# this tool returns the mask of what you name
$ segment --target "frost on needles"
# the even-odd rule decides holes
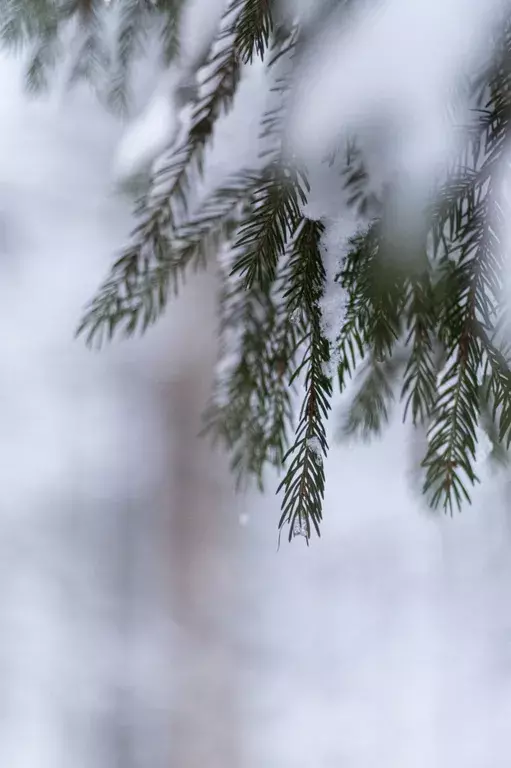
[[[361,145],[353,135],[347,146],[324,160],[335,168],[350,211],[358,222],[357,233],[339,246],[344,254],[335,273],[324,264],[329,217],[311,216],[311,170],[296,166],[283,150],[286,107],[293,71],[316,27],[282,22],[276,0],[234,0],[225,12],[208,54],[199,68],[187,133],[166,155],[135,212],[137,222],[130,241],[86,310],[78,330],[91,343],[144,330],[160,316],[172,291],[178,290],[186,275],[216,258],[222,282],[219,303],[222,360],[215,392],[205,413],[205,432],[228,448],[238,483],[254,476],[261,486],[267,465],[282,471],[280,528],[290,537],[320,535],[325,484],[326,426],[334,390],[344,392],[349,380],[355,378],[355,393],[342,431],[365,438],[382,431],[397,401],[402,404],[403,417],[428,432],[428,446],[423,461],[423,489],[431,505],[451,512],[470,497],[470,489],[476,482],[476,447],[482,430],[490,437],[495,455],[504,456],[511,441],[511,384],[509,330],[503,299],[504,164],[508,159],[511,118],[511,18],[502,26],[498,39],[488,41],[491,62],[473,79],[471,116],[460,151],[423,212],[424,225],[408,260],[392,257],[402,244],[391,223],[392,184],[378,197],[371,188]],[[190,213],[188,194],[200,176],[218,117],[231,110],[244,69],[257,57],[265,62],[276,95],[261,123],[261,162],[257,167],[240,170]],[[46,39],[57,23],[27,20],[31,1],[10,4],[12,18],[4,34]],[[146,3],[129,1],[124,7],[162,30],[174,29],[179,3]],[[323,297],[334,289],[342,296],[343,309],[336,324],[325,320]],[[128,34],[118,61],[127,69],[135,42]],[[89,4],[98,18],[100,3]]]

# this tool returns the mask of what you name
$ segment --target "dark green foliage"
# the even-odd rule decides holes
[[[279,257],[284,253],[287,242],[294,234],[302,218],[299,205],[306,202],[305,192],[299,186],[297,174],[291,169],[282,168],[277,164],[272,164],[262,179],[254,196],[251,216],[244,219],[240,226],[234,246],[239,253],[232,270],[240,273],[246,288],[251,288],[255,283],[265,291],[274,282]]]
[[[343,430],[366,438],[383,430],[395,400],[402,400],[404,417],[429,430],[428,450],[424,460],[424,490],[432,504],[451,510],[469,496],[468,487],[477,481],[475,466],[478,429],[484,427],[495,441],[495,449],[509,444],[511,433],[511,379],[507,351],[502,344],[504,319],[501,310],[502,261],[498,166],[508,141],[509,107],[506,38],[486,78],[488,99],[467,131],[465,148],[425,216],[424,232],[415,243],[410,270],[391,257],[394,242],[387,223],[388,199],[381,204],[369,190],[363,158],[354,141],[349,147],[342,176],[348,203],[366,223],[351,241],[338,279],[347,303],[333,347],[322,334],[321,306],[325,277],[321,246],[323,223],[307,219],[301,212],[310,192],[304,174],[282,163],[280,144],[290,70],[277,71],[274,90],[281,99],[264,117],[261,136],[270,142],[268,165],[261,174],[250,174],[217,192],[209,216],[202,213],[179,230],[171,215],[173,200],[178,200],[185,214],[186,186],[173,185],[156,205],[166,240],[144,223],[138,228],[137,264],[142,252],[159,256],[168,275],[205,260],[206,252],[226,237],[232,244],[231,266],[221,298],[221,337],[238,332],[234,361],[222,382],[223,397],[215,399],[207,413],[206,430],[227,445],[239,480],[253,474],[261,485],[267,464],[286,469],[279,490],[284,494],[280,526],[288,526],[289,537],[320,532],[325,479],[323,461],[327,453],[326,426],[332,392],[329,363],[336,361],[338,386],[342,392],[354,374],[356,391]],[[214,90],[219,104],[230,105],[237,86],[236,63],[262,55],[272,41],[270,5],[238,1],[229,10],[237,13],[231,32],[231,54],[219,59],[216,77],[229,85]],[[172,156],[174,179],[187,170],[194,151],[204,146],[213,129],[217,110],[207,107],[204,124],[194,122],[187,143]],[[160,290],[159,312],[164,305],[168,280],[161,272],[143,283],[151,296]],[[278,43],[275,61],[283,50],[290,66],[297,33],[287,32]],[[289,437],[294,423],[292,387],[304,388],[294,441]],[[116,323],[120,314],[95,308],[100,323]],[[154,298],[145,316],[147,323],[157,318]],[[120,287],[123,281],[113,272],[110,285]],[[83,325],[95,331],[90,314]],[[133,323],[133,308],[125,316]],[[234,199],[240,203],[232,217]]]
[[[119,112],[126,112],[129,106],[129,84],[131,69],[136,58],[142,54],[148,34],[153,30],[160,30],[162,54],[166,62],[170,61],[178,51],[177,24],[183,0],[102,0],[3,0],[0,24],[0,41],[6,47],[16,51],[28,49],[29,55],[26,73],[27,90],[35,93],[47,88],[56,64],[64,61],[64,53],[70,49],[63,43],[71,41],[72,56],[69,63],[68,81],[71,86],[78,81],[85,81],[94,86],[110,107]],[[108,41],[107,29],[114,29],[113,42]]]
[[[400,371],[399,362],[392,356],[383,360],[376,360],[372,354],[362,365],[357,377],[358,388],[341,431],[347,436],[356,436],[365,439],[381,434],[389,419],[392,405],[395,399],[394,391],[397,375]]]
[[[400,396],[405,399],[405,417],[411,416],[413,423],[429,426],[429,447],[423,463],[425,474],[424,489],[433,505],[451,510],[469,496],[468,487],[477,481],[475,468],[478,428],[484,427],[498,443],[509,445],[511,422],[509,357],[497,334],[502,312],[502,275],[504,255],[500,240],[503,222],[500,204],[500,163],[509,143],[509,74],[502,64],[506,59],[506,40],[501,58],[490,74],[490,98],[468,133],[466,146],[430,213],[430,227],[424,247],[422,266],[409,276],[392,298],[389,293],[382,314],[390,328],[382,336],[375,325],[362,343],[389,365],[394,349],[404,330],[409,355]],[[366,421],[354,420],[379,431],[395,392],[380,369],[375,369],[355,401],[358,408],[363,404],[366,411]],[[375,259],[374,227],[356,242],[350,258],[358,263],[354,295],[366,281],[366,264]],[[486,374],[486,391],[491,395],[491,420],[486,406],[483,419],[480,380]],[[371,328],[371,318],[364,318],[364,328]],[[348,366],[345,361],[340,367],[342,374]],[[375,404],[381,418],[374,418]],[[395,321],[404,317],[403,328]],[[354,269],[348,258],[346,270]],[[371,293],[364,288],[364,300]],[[386,267],[387,282],[391,271]],[[404,313],[399,309],[402,298]],[[357,317],[367,311],[361,308]]]
[[[208,203],[205,212],[194,221],[184,223],[188,208],[187,197],[191,182],[201,173],[204,150],[213,133],[214,124],[219,114],[231,107],[239,79],[239,63],[228,38],[234,26],[230,22],[221,31],[211,50],[206,63],[207,73],[201,82],[205,92],[195,105],[187,141],[176,149],[159,172],[156,182],[159,192],[155,194],[153,187],[139,202],[136,214],[139,222],[132,234],[132,242],[114,265],[110,275],[86,311],[78,332],[88,328],[88,340],[106,330],[109,337],[121,326],[128,335],[140,328],[144,330],[159,317],[165,306],[169,289],[177,290],[187,267],[204,265],[206,250],[219,243],[223,229],[230,221],[237,202],[243,198],[246,183],[250,184],[250,174],[241,174],[232,187],[222,188]]]
[[[263,59],[270,42],[273,30],[273,10],[274,0],[233,0],[231,9],[238,14],[235,31],[235,50],[243,63],[251,63],[255,55]]]
[[[357,234],[351,238],[336,280],[346,302],[334,339],[325,338],[322,305],[327,280],[322,239],[327,222],[313,220],[304,214],[310,194],[306,171],[291,166],[283,151],[283,133],[293,67],[320,27],[337,19],[337,3],[328,4],[306,29],[286,26],[279,18],[275,0],[233,0],[222,19],[216,39],[198,67],[199,86],[187,139],[171,150],[136,209],[137,223],[130,242],[86,311],[79,329],[91,341],[145,329],[159,317],[172,290],[177,290],[187,274],[221,252],[220,347],[224,361],[205,420],[205,431],[229,449],[237,481],[255,477],[261,487],[268,464],[283,472],[281,529],[287,526],[288,536],[320,534],[325,483],[326,427],[334,386],[342,393],[352,379],[354,390],[342,433],[367,438],[382,431],[394,406],[401,402],[404,418],[428,434],[428,447],[423,461],[424,489],[431,505],[451,511],[470,497],[470,487],[477,482],[476,452],[479,430],[483,429],[492,441],[494,455],[503,463],[511,440],[511,379],[508,319],[502,305],[504,256],[501,167],[510,146],[511,92],[511,23],[502,27],[499,38],[489,41],[492,52],[489,68],[473,77],[473,120],[464,133],[461,152],[433,197],[414,238],[405,240],[392,212],[394,188],[388,184],[380,200],[375,194],[355,135],[345,152],[334,152],[328,160],[339,172],[339,184],[360,224]],[[110,102],[125,106],[130,67],[150,31],[158,28],[167,60],[177,48],[176,25],[181,2],[123,2],[115,51],[103,52],[101,26],[105,7],[97,0],[54,5],[42,0],[9,0],[3,20],[3,39],[14,45],[36,44],[29,81],[41,85],[57,54],[61,29],[71,19],[80,19],[84,50],[75,76],[95,79],[95,72],[107,68],[111,75]],[[272,96],[261,126],[261,170],[242,170],[190,212],[189,196],[202,172],[203,160],[220,115],[231,109],[243,71],[256,57],[265,61],[273,78]],[[301,393],[301,408],[296,415],[292,407]]]
[[[324,292],[325,274],[320,247],[320,240],[323,230],[322,223],[303,218],[296,233],[290,263],[289,286],[284,295],[288,317],[292,317],[299,312],[306,329],[303,359],[293,372],[291,382],[304,372],[305,395],[301,409],[294,442],[283,460],[291,459],[286,474],[278,490],[284,489],[280,527],[289,524],[289,539],[297,535],[303,535],[308,542],[311,534],[311,523],[319,535],[325,484],[324,458],[328,449],[325,425],[331,405],[332,383],[324,369],[330,358],[329,345],[322,332],[322,321],[319,303]]]
[[[280,109],[265,116],[262,128],[266,138],[278,138],[262,173],[244,172],[214,193],[194,215],[188,219],[187,196],[191,177],[202,169],[202,155],[220,109],[229,109],[239,80],[240,59],[249,61],[255,50],[261,56],[270,41],[271,6],[237,2],[228,9],[211,53],[206,84],[213,86],[197,104],[186,144],[175,149],[157,181],[166,191],[142,200],[138,212],[140,223],[133,233],[133,244],[118,261],[85,314],[79,332],[87,332],[89,341],[113,334],[121,326],[128,335],[153,323],[163,310],[170,288],[178,286],[188,267],[205,265],[207,253],[213,252],[230,233],[234,256],[221,298],[221,342],[238,328],[243,329],[237,345],[236,363],[231,368],[223,397],[216,396],[206,414],[205,431],[228,446],[239,483],[252,474],[262,485],[264,468],[269,464],[279,469],[284,465],[293,421],[292,396],[293,380],[304,371],[306,403],[292,450],[296,453],[285,479],[290,485],[284,496],[283,524],[289,522],[291,531],[309,534],[311,521],[319,532],[325,475],[318,456],[326,451],[325,426],[332,383],[322,370],[331,353],[322,335],[319,302],[323,289],[324,272],[318,242],[324,226],[306,219],[300,209],[307,201],[308,184],[302,173],[279,162]],[[271,44],[276,57],[292,49],[292,30]],[[255,35],[253,20],[257,16],[261,30]],[[300,491],[294,492],[298,478]],[[298,356],[305,356],[298,366]]]
[[[266,293],[257,287],[246,289],[241,278],[226,271],[221,300],[221,321],[220,330],[224,355],[230,354],[233,358],[228,370],[220,376],[212,403],[205,416],[205,430],[229,449],[232,459],[232,466],[239,485],[249,477],[255,477],[262,489],[264,470],[268,464],[280,469],[283,464],[293,419],[291,390],[289,386],[289,369],[293,364],[302,329],[288,315],[281,300],[287,277],[287,267],[283,259],[271,291]]]

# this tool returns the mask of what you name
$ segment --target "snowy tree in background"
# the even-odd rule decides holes
[[[327,453],[326,424],[334,388],[343,392],[354,377],[356,389],[343,431],[364,437],[381,432],[396,398],[403,403],[404,417],[428,433],[423,486],[432,507],[458,508],[477,479],[477,443],[486,431],[496,454],[511,443],[511,379],[508,319],[505,302],[505,228],[511,109],[511,10],[508,3],[494,1],[483,19],[477,3],[442,3],[442,13],[429,8],[422,21],[434,30],[443,53],[431,63],[434,88],[418,110],[405,113],[389,82],[379,80],[377,58],[357,64],[374,87],[364,89],[354,76],[352,88],[364,91],[363,109],[350,112],[350,89],[337,85],[334,59],[322,70],[314,109],[299,112],[301,92],[324,40],[338,45],[361,30],[379,54],[382,8],[352,1],[307,4],[272,0],[235,0],[211,5],[199,46],[183,47],[187,3],[131,0],[54,3],[6,1],[2,33],[5,42],[34,46],[26,81],[33,90],[43,84],[64,40],[79,39],[87,55],[66,58],[70,82],[86,77],[111,106],[129,110],[129,82],[136,58],[159,46],[164,66],[154,99],[128,131],[117,160],[120,176],[143,176],[145,188],[135,210],[137,222],[130,241],[86,310],[78,331],[91,342],[144,330],[154,323],[188,274],[216,258],[223,283],[219,298],[222,350],[217,385],[205,417],[205,430],[229,449],[238,480],[254,475],[261,484],[267,465],[283,470],[281,527],[288,526],[289,537],[320,532],[325,481],[323,461]],[[202,172],[218,120],[231,109],[248,66],[265,66],[269,106],[261,121],[259,161],[210,191]],[[434,107],[457,106],[447,121],[450,145],[439,130],[439,152],[404,170],[392,150],[402,139],[410,158],[424,150],[409,127],[426,122]],[[398,0],[382,5],[410,25],[418,23]],[[393,58],[394,67],[404,67],[415,37]],[[304,151],[301,133],[317,136],[314,152]],[[326,116],[318,113],[318,97],[335,103]],[[451,40],[463,11],[465,35]],[[302,402],[298,415],[292,406],[301,392]],[[409,97],[414,93],[412,63]]]

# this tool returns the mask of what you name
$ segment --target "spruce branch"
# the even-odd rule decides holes
[[[26,83],[28,90],[34,93],[48,87],[50,70],[54,69],[56,63],[62,56],[64,50],[62,43],[63,34],[73,22],[79,31],[87,30],[86,39],[80,45],[80,51],[74,58],[71,78],[73,82],[83,75],[88,76],[94,69],[93,64],[106,59],[99,22],[104,10],[104,4],[98,0],[69,0],[69,2],[51,2],[47,0],[6,0],[2,8],[3,12],[0,24],[0,41],[3,46],[17,50],[31,49],[26,72]]]
[[[161,27],[165,61],[168,63],[177,51],[176,38],[178,17],[183,0],[116,0],[120,10],[115,40],[111,45],[103,23],[111,10],[103,0],[62,0],[58,2],[47,0],[6,0],[2,7],[3,13],[0,25],[0,42],[3,46],[17,50],[32,49],[26,73],[27,88],[33,92],[49,87],[49,76],[65,52],[63,41],[69,32],[76,36],[71,44],[72,54],[69,86],[83,79],[103,93],[105,80],[108,105],[116,110],[127,111],[129,96],[129,82],[132,65],[148,34]]]
[[[510,461],[509,450],[509,446],[506,446],[499,433],[499,408],[495,401],[494,388],[494,383],[489,375],[484,377],[480,387],[480,419],[481,427],[489,440],[491,447],[490,455],[489,457],[493,464],[502,467],[507,467]],[[510,388],[508,380],[506,388],[508,392]]]
[[[398,376],[403,366],[402,356],[395,354],[382,361],[377,359],[371,354],[365,361],[357,375],[358,383],[358,389],[354,397],[342,428],[342,434],[349,437],[354,436],[367,440],[375,436],[379,436],[389,420],[392,406],[395,400],[395,387]]]
[[[309,541],[313,527],[319,536],[325,485],[324,459],[328,450],[325,424],[331,406],[332,382],[324,370],[330,356],[329,343],[323,336],[321,313],[319,302],[324,290],[325,272],[320,249],[320,240],[325,227],[319,222],[304,218],[294,238],[294,247],[290,263],[290,283],[285,295],[288,314],[303,312],[307,333],[304,343],[305,350],[304,357],[293,373],[292,381],[305,372],[305,396],[301,409],[294,442],[283,461],[291,460],[277,493],[283,490],[282,513],[279,523],[279,529],[289,525],[289,541],[295,536],[302,535]]]
[[[254,181],[248,203],[235,237],[220,299],[221,324],[220,333],[223,355],[230,354],[236,361],[217,388],[217,393],[206,417],[206,430],[221,440],[231,451],[233,468],[240,481],[252,474],[261,485],[264,467],[267,463],[281,470],[288,445],[288,430],[292,424],[292,385],[287,381],[305,333],[304,323],[297,314],[289,314],[287,302],[283,296],[293,278],[293,267],[288,244],[301,218],[298,202],[304,194],[296,185],[296,179],[281,174],[279,166],[273,160]],[[225,352],[231,347],[225,336],[240,335],[235,344],[236,351]],[[254,270],[247,281],[246,264]],[[261,259],[262,267],[251,267]]]
[[[179,23],[181,16],[183,7],[186,0],[154,0],[154,4],[159,15],[160,27],[160,35],[163,51],[163,60],[166,65],[178,57],[180,52],[180,42],[178,34],[179,30]]]
[[[103,26],[104,14],[96,11],[92,3],[82,13],[82,22],[78,28],[77,47],[78,52],[74,58],[68,78],[68,86],[71,87],[81,81],[87,82],[99,89],[100,78],[109,71],[111,63],[111,55],[105,43],[105,31]]]
[[[245,220],[239,230],[234,247],[241,252],[233,266],[233,272],[240,274],[244,281],[245,286],[249,288],[256,284],[263,288],[274,281],[278,260],[283,253],[290,237],[295,231],[302,217],[300,205],[306,202],[306,180],[292,169],[282,168],[280,164],[271,163],[255,196],[251,217]]]
[[[395,397],[394,388],[398,375],[405,365],[405,351],[401,348],[402,318],[407,299],[407,280],[398,273],[393,273],[381,263],[381,231],[380,222],[376,221],[352,238],[341,272],[337,278],[347,294],[346,310],[341,329],[336,342],[337,375],[340,392],[344,391],[348,380],[353,378],[358,371],[358,391],[355,395],[341,431],[344,436],[359,435],[367,440],[372,434],[379,435],[389,418],[390,406]]]
[[[403,419],[405,420],[410,410],[413,425],[417,426],[427,423],[435,405],[437,393],[438,357],[436,347],[438,343],[436,337],[437,316],[435,294],[430,275],[427,271],[411,279],[406,314],[407,335],[405,341],[406,346],[411,349],[404,373],[401,398],[405,402]]]
[[[246,172],[233,176],[229,183],[215,191],[204,203],[195,216],[172,233],[172,239],[156,217],[152,225],[153,229],[142,230],[134,245],[127,249],[112,267],[110,274],[86,309],[77,331],[77,336],[86,333],[86,340],[89,345],[95,341],[100,345],[105,337],[111,339],[117,330],[122,330],[128,337],[138,330],[143,331],[157,320],[164,310],[170,293],[177,292],[189,269],[196,270],[205,266],[209,257],[229,236],[238,223],[244,201],[248,204],[260,178],[256,173]]]
[[[233,0],[229,9],[237,15],[235,27],[235,37],[234,48],[237,55],[244,64],[252,62],[255,56],[263,60],[269,45],[274,27],[273,16],[274,0]]]
[[[58,31],[60,18],[59,6],[49,0],[6,0],[3,5],[3,12],[0,24],[0,40],[5,47],[20,50],[28,44],[52,40]]]
[[[350,239],[342,270],[335,278],[347,294],[345,315],[336,342],[334,357],[339,361],[337,367],[338,386],[341,393],[345,390],[348,380],[352,378],[358,365],[366,355],[370,341],[368,336],[369,320],[369,303],[364,289],[367,281],[361,276],[366,275],[377,252],[378,244],[377,225],[373,224]]]
[[[158,191],[153,196],[152,204],[153,214],[159,217],[172,226],[176,226],[176,214],[187,214],[187,194],[191,181],[196,173],[201,173],[205,148],[212,138],[216,121],[222,113],[226,113],[231,109],[240,79],[240,65],[233,49],[232,39],[234,26],[231,14],[226,14],[223,18],[221,27],[205,64],[199,73],[199,96],[193,108],[190,128],[186,137],[178,146],[172,150],[168,160],[157,173],[155,180]]]
[[[190,264],[199,267],[205,265],[205,254],[194,239],[188,244],[179,243],[190,230],[185,224],[188,210],[187,195],[193,174],[201,171],[204,148],[211,139],[216,120],[221,112],[231,107],[239,80],[239,66],[231,46],[232,18],[227,14],[204,69],[199,99],[195,106],[187,139],[174,152],[158,174],[150,191],[139,201],[136,212],[139,223],[132,233],[132,243],[113,266],[109,276],[87,308],[77,331],[79,335],[88,329],[88,344],[106,329],[108,338],[121,326],[128,335],[140,328],[144,330],[158,318],[166,305],[170,287],[178,288],[185,271]],[[225,193],[232,208],[232,195],[223,190],[221,194]],[[178,231],[180,224],[183,228],[183,238]]]
[[[281,471],[293,421],[292,390],[288,383],[288,371],[292,368],[299,341],[299,326],[288,316],[282,297],[287,272],[284,258],[273,286],[266,291],[258,287],[246,288],[241,278],[226,271],[220,301],[220,321],[221,359],[227,357],[227,369],[220,372],[212,402],[205,415],[205,432],[227,447],[231,455],[231,465],[239,486],[253,476],[262,489],[264,469],[270,465]]]
[[[426,491],[432,505],[451,511],[469,496],[469,486],[476,482],[476,438],[481,424],[503,448],[511,443],[511,356],[498,331],[503,323],[501,301],[503,257],[501,233],[505,218],[500,206],[499,171],[509,146],[511,37],[507,31],[478,92],[476,119],[467,132],[465,145],[427,212],[429,228],[418,270],[399,270],[386,257],[395,246],[386,208],[370,191],[370,179],[355,140],[349,144],[342,178],[348,206],[366,225],[350,243],[338,280],[346,294],[346,309],[333,350],[323,334],[320,304],[326,280],[320,248],[323,225],[302,216],[310,189],[303,174],[283,163],[282,136],[297,40],[302,30],[287,31],[274,26],[273,2],[234,0],[223,18],[219,34],[199,75],[199,90],[187,137],[172,150],[154,181],[152,193],[142,200],[132,241],[86,314],[81,330],[114,332],[121,324],[127,334],[157,319],[169,295],[189,269],[203,265],[208,254],[228,242],[232,247],[220,299],[220,341],[231,357],[206,418],[206,431],[227,445],[238,481],[252,474],[261,484],[266,464],[284,469],[282,511],[278,529],[289,526],[289,537],[320,532],[325,482],[323,460],[327,453],[326,424],[333,386],[326,368],[331,356],[336,360],[339,388],[344,391],[348,378],[356,377],[357,390],[347,422],[348,432],[366,436],[382,430],[396,395],[399,374],[404,415],[419,427],[428,427],[429,443],[424,462]],[[201,175],[204,156],[219,115],[231,108],[244,65],[270,50],[284,67],[274,75],[274,97],[261,126],[270,161],[262,173],[231,180],[191,216],[187,200],[193,183]],[[290,436],[293,419],[293,388],[304,383],[304,397],[294,438]]]
[[[478,481],[475,471],[477,429],[480,418],[479,380],[485,365],[485,353],[491,366],[496,360],[489,345],[487,336],[496,321],[500,299],[501,284],[500,243],[491,219],[496,200],[493,191],[493,173],[487,175],[487,162],[493,166],[494,158],[490,157],[482,166],[481,175],[483,179],[470,204],[462,209],[457,222],[456,238],[450,250],[451,262],[444,261],[441,272],[443,281],[442,306],[439,315],[439,335],[445,347],[450,363],[439,384],[440,393],[432,413],[431,439],[424,463],[426,474],[424,489],[430,495],[431,503],[435,508],[440,502],[452,513],[453,505],[460,507],[463,498],[471,501],[465,483],[473,484]]]
[[[271,157],[281,164],[284,152],[285,123],[288,107],[289,95],[291,89],[295,49],[299,31],[298,26],[294,26],[289,29],[276,29],[271,48],[273,55],[268,64],[269,73],[272,77],[272,85],[269,91],[269,104],[261,120],[260,129],[261,157]]]
[[[289,76],[276,76],[272,90],[279,100],[277,106],[268,110],[261,122],[261,140],[272,139],[272,146],[260,155],[270,157],[251,202],[249,214],[243,217],[235,238],[220,300],[221,324],[220,331],[221,359],[229,356],[236,361],[217,383],[216,394],[206,414],[205,430],[229,448],[238,485],[253,476],[262,488],[264,467],[270,465],[281,471],[289,442],[288,432],[293,423],[292,393],[294,386],[288,382],[305,329],[298,315],[289,316],[282,295],[289,282],[289,258],[288,243],[301,218],[299,203],[306,201],[295,171],[282,166],[282,138],[285,97],[289,88]],[[262,56],[270,38],[271,20],[259,30],[253,17],[247,30],[246,23],[255,12],[263,21],[270,8],[258,3],[246,3],[238,18],[236,35],[239,57],[250,61],[254,49]],[[271,48],[274,55],[267,67],[284,64],[292,51],[297,29],[275,28]],[[225,351],[232,347],[226,337],[238,336],[236,353]],[[242,3],[234,3],[232,7],[240,8]]]
[[[127,114],[129,102],[129,81],[134,58],[141,51],[146,31],[146,7],[140,0],[123,0],[116,32],[114,64],[107,95],[107,102],[113,110],[122,114]]]
[[[481,349],[475,338],[468,334],[461,340],[459,351],[449,364],[439,383],[439,394],[432,416],[432,424],[429,434],[429,447],[423,462],[426,473],[423,491],[429,496],[432,508],[436,508],[440,503],[452,514],[454,505],[460,508],[463,497],[470,502],[470,497],[466,488],[466,484],[474,485],[478,480],[475,470],[477,431],[479,416],[479,386],[477,375],[481,362]]]

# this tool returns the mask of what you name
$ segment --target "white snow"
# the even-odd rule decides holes
[[[180,79],[180,72],[174,67],[165,74],[145,109],[133,122],[126,131],[119,144],[115,156],[113,173],[116,180],[123,181],[144,171],[149,171],[154,161],[168,148],[173,144],[178,134],[181,124],[178,107],[175,101],[175,91]]]
[[[240,526],[245,527],[249,525],[250,520],[250,516],[246,513],[241,513],[239,516],[239,520]]]
[[[361,139],[372,180],[394,180],[404,173],[413,178],[413,186],[407,185],[401,205],[408,214],[423,200],[435,178],[441,172],[455,145],[454,126],[463,122],[463,78],[484,55],[483,47],[507,2],[492,0],[482,3],[477,0],[446,0],[434,4],[424,0],[382,0],[381,2],[356,4],[351,14],[343,6],[305,57],[297,76],[295,91],[294,118],[291,122],[290,137],[292,148],[303,161],[315,162],[336,146],[346,132],[355,129]]]
[[[314,455],[314,459],[320,466],[323,462],[323,456],[320,443],[317,437],[312,437],[307,440],[307,447]]]

